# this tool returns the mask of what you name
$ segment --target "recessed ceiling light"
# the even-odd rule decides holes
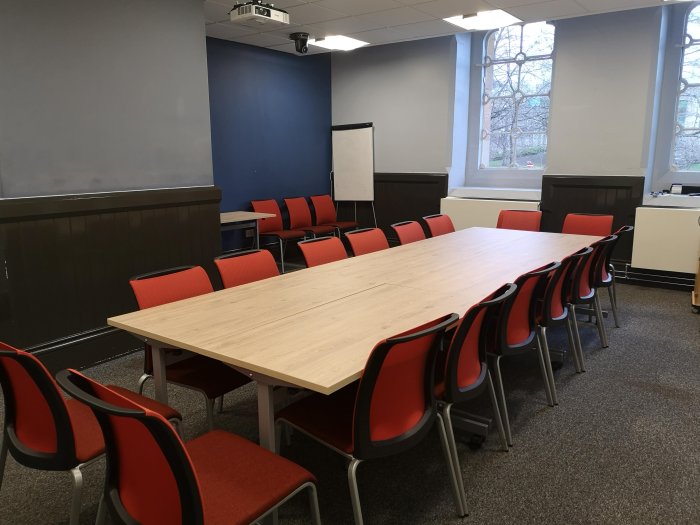
[[[309,39],[308,44],[332,50],[350,51],[369,44],[369,43],[341,35],[337,35],[335,36],[327,36],[323,38],[315,39]]]
[[[470,31],[495,29],[508,26],[523,21],[500,9],[498,10],[486,11],[480,12],[473,16],[459,15],[444,19],[444,21],[451,23]]]

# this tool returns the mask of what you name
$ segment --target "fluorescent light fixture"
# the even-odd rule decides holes
[[[315,39],[309,39],[308,44],[332,50],[350,51],[369,44],[369,43],[341,35],[337,35],[335,36],[327,36],[323,38]]]
[[[485,11],[479,12],[474,16],[460,15],[447,18],[443,20],[463,28],[469,31],[486,30],[494,29],[508,26],[523,21],[500,9],[499,10]]]

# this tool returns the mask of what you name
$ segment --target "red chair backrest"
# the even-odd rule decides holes
[[[558,268],[554,269],[547,277],[546,285],[539,319],[539,323],[543,326],[548,326],[550,322],[566,319],[568,312],[567,302],[569,302],[569,298],[571,283],[578,260],[581,256],[585,255],[587,248],[585,248],[563,259]]]
[[[5,406],[5,435],[8,440],[8,446],[17,461],[28,467],[47,470],[67,470],[75,467],[79,462],[76,457],[74,430],[66,403],[50,373],[36,357],[29,353],[0,342],[0,384],[3,390]]]
[[[276,217],[273,217],[258,219],[258,225],[259,233],[264,233],[283,230],[283,225],[281,213],[279,206],[275,200],[270,199],[268,200],[255,200],[251,201],[251,204],[253,211],[261,213],[274,213]]]
[[[347,258],[347,253],[341,240],[336,237],[323,237],[299,242],[298,245],[304,257],[307,267],[313,267]]]
[[[501,210],[498,219],[496,227],[500,229],[507,229],[529,231],[540,231],[541,215],[542,215],[541,211],[533,210]]]
[[[301,197],[296,198],[285,198],[284,201],[289,215],[290,229],[299,229],[311,226],[312,222],[310,209],[305,198]]]
[[[251,250],[227,255],[223,255],[213,259],[221,277],[224,288],[229,288],[272,277],[279,276],[279,271],[276,263],[271,253],[267,250]]]
[[[107,462],[107,478],[105,484],[105,501],[114,513],[125,513],[137,522],[146,525],[172,524],[176,525],[203,524],[203,513],[199,485],[190,459],[185,448],[173,428],[162,416],[139,405],[74,370],[63,370],[57,376],[58,382],[71,396],[89,406],[97,417],[105,437]]]
[[[530,345],[535,337],[537,301],[543,297],[544,293],[545,280],[550,273],[559,267],[560,263],[556,262],[521,276],[514,281],[518,288],[513,299],[505,303],[500,312],[497,331],[497,350],[504,351],[510,348],[516,348]]]
[[[572,283],[572,287],[570,293],[570,302],[577,302],[589,299],[593,297],[594,290],[591,281],[591,271],[593,260],[593,253],[594,249],[591,246],[580,252],[581,256],[576,264],[573,274]]]
[[[613,215],[607,215],[585,214],[573,213],[569,213],[565,218],[562,228],[562,233],[573,234],[589,235],[606,236],[611,234],[613,221]]]
[[[315,212],[316,224],[318,225],[322,225],[336,222],[337,216],[335,208],[331,196],[326,194],[327,195],[318,195],[310,197]]]
[[[486,354],[489,342],[490,326],[495,320],[502,305],[513,297],[518,286],[511,283],[500,288],[488,298],[471,307],[460,320],[448,349],[442,372],[444,379],[444,397],[448,402],[457,403],[467,394],[480,386],[485,377],[486,365]]]
[[[440,214],[437,214],[423,217],[423,219],[428,227],[431,237],[433,237],[454,232],[455,229],[451,219],[448,215]]]
[[[592,257],[591,267],[589,280],[592,287],[596,288],[607,284],[610,277],[606,268],[612,251],[617,243],[618,235],[610,235],[590,245],[594,250]]]
[[[354,456],[359,459],[368,459],[397,453],[414,445],[429,432],[436,414],[436,404],[434,396],[434,371],[435,359],[442,336],[447,327],[458,320],[457,314],[450,314],[377,343],[368,359],[358,388],[354,414]]]
[[[366,228],[345,233],[346,237],[349,241],[352,252],[356,256],[362,255],[389,248],[388,242],[382,230],[378,228]]]
[[[206,272],[201,266],[194,267],[180,267],[142,275],[134,277],[129,281],[140,309],[148,308],[212,292],[213,288]]]
[[[423,229],[419,223],[415,221],[406,221],[393,224],[391,226],[397,235],[400,243],[402,245],[421,240],[426,238]]]

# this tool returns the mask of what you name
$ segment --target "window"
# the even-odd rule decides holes
[[[479,162],[479,169],[495,168],[506,169],[542,169],[546,162],[547,140],[555,27],[543,22],[510,26],[487,33],[484,40],[482,101]]]
[[[689,12],[685,28],[682,47],[682,62],[677,101],[673,153],[673,169],[679,171],[700,172],[700,6],[696,6]]]

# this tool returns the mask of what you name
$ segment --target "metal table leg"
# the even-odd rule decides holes
[[[153,370],[153,374],[155,389],[155,399],[162,403],[168,404],[168,397],[165,364],[165,354],[161,343],[154,341],[147,341],[152,350]]]

